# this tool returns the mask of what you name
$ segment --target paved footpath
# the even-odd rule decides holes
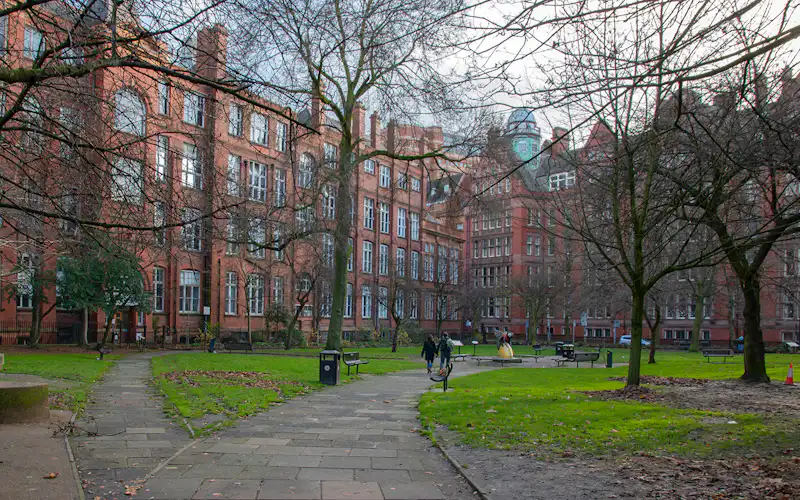
[[[95,438],[73,438],[80,470],[87,498],[119,498],[128,486],[136,486],[136,498],[173,500],[190,499],[293,499],[456,500],[476,498],[473,490],[428,439],[418,434],[417,398],[432,384],[423,370],[380,376],[365,375],[362,380],[314,392],[250,418],[203,440],[190,441],[185,430],[169,422],[160,410],[161,398],[154,397],[144,383],[149,372],[149,356],[135,356],[120,362],[95,390],[87,416],[101,435]],[[458,363],[456,372],[463,374],[477,371],[472,364]]]
[[[160,463],[192,441],[187,431],[166,417],[163,410],[163,399],[149,383],[152,378],[150,360],[154,354],[133,354],[121,359],[91,391],[84,416],[75,423],[79,430],[70,440],[71,445],[87,499],[122,498],[128,485],[135,485]]]

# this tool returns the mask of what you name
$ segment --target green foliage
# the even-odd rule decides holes
[[[122,308],[135,304],[139,311],[149,312],[152,304],[151,293],[146,291],[145,284],[141,274],[140,258],[123,246],[105,237],[98,240],[91,239],[79,254],[62,257],[59,261],[60,272],[59,287],[65,307],[77,309],[102,309],[108,316],[112,316]]]
[[[639,452],[704,456],[744,452],[756,449],[766,452],[766,442],[771,448],[780,449],[800,440],[800,429],[785,420],[760,416],[675,408],[635,401],[601,400],[583,392],[623,388],[624,384],[607,378],[625,376],[626,368],[532,369],[498,370],[460,378],[455,389],[446,393],[426,393],[420,404],[423,426],[444,425],[459,433],[465,443],[475,446],[522,449],[546,455],[566,451],[594,455]],[[705,363],[700,354],[659,352],[660,359],[657,365],[642,364],[642,374],[675,377],[722,379],[738,377],[741,373],[741,360],[726,365]],[[789,363],[790,356],[767,356],[771,376]],[[615,362],[626,362],[624,350],[614,352]],[[737,425],[726,425],[729,420],[737,421]],[[800,361],[800,356],[794,356],[794,362]]]

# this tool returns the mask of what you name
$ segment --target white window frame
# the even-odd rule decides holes
[[[169,145],[169,137],[165,135],[156,135],[156,149],[155,172],[155,181],[165,181],[166,179],[168,165]]]
[[[303,153],[300,158],[298,169],[298,174],[297,183],[300,188],[309,188],[313,185],[314,169],[314,157],[307,153]]]
[[[141,162],[129,158],[119,157],[115,160],[112,176],[113,181],[112,186],[111,198],[115,201],[133,204],[138,204],[142,202],[143,191],[144,187],[143,170],[143,166]]]
[[[288,130],[288,124],[281,122],[276,122],[276,134],[275,149],[279,152],[285,152],[287,148]]]
[[[200,313],[200,295],[201,279],[199,271],[191,270],[180,270],[179,300],[179,313]]]
[[[274,276],[272,279],[272,302],[273,306],[280,306],[284,305],[284,280],[282,276]]]
[[[158,110],[159,114],[164,115],[169,115],[170,109],[170,86],[167,82],[159,81],[158,84]]]
[[[385,244],[380,244],[379,249],[379,275],[388,275],[389,267],[389,246]]]
[[[375,170],[375,161],[371,159],[367,159],[364,163],[364,172],[369,174],[373,174],[374,176]]]
[[[45,42],[43,34],[38,30],[31,26],[25,26],[24,30],[23,51],[23,57],[32,60],[37,60],[41,54],[45,46]]]
[[[370,198],[364,198],[364,228],[370,230],[374,230],[375,226],[375,211],[374,200]]]
[[[238,312],[238,276],[236,272],[229,271],[226,272],[225,291],[225,309],[224,314],[228,316],[235,316]]]
[[[257,218],[249,220],[247,249],[250,257],[258,259],[262,259],[266,258],[266,230],[264,220]]]
[[[205,124],[205,104],[206,100],[205,96],[189,91],[184,91],[184,111],[183,122],[203,128]]]
[[[411,278],[414,280],[419,280],[419,252],[415,251],[411,251]]]
[[[421,181],[418,177],[412,176],[411,177],[411,187],[412,191],[419,192],[421,191]]]
[[[248,167],[249,174],[248,177],[249,188],[248,192],[250,200],[258,202],[266,202],[267,196],[267,166],[258,162],[250,161]]]
[[[182,215],[182,219],[181,236],[184,249],[190,251],[202,251],[203,247],[203,222],[200,210],[189,208],[184,208]]]
[[[397,229],[398,237],[402,238],[406,238],[406,230],[407,210],[406,208],[398,207],[397,220],[398,218]]]
[[[380,164],[379,167],[380,174],[379,179],[379,186],[382,188],[390,188],[391,184],[391,171],[390,167],[386,165]]]
[[[406,271],[406,261],[405,256],[406,252],[404,248],[398,247],[396,250],[396,272],[398,277],[405,277]]]
[[[374,246],[373,242],[369,241],[362,241],[362,272],[368,274],[372,274],[373,270],[373,259],[374,261],[373,252]]]
[[[389,234],[390,228],[390,208],[389,204],[384,202],[379,202],[379,212],[380,232],[385,234]]]
[[[250,140],[252,143],[264,146],[268,146],[268,140],[269,136],[268,129],[269,120],[267,116],[257,112],[253,112],[251,115]]]
[[[388,319],[388,288],[382,286],[378,288],[378,319]]]
[[[263,316],[264,312],[265,296],[265,289],[264,291],[265,283],[264,276],[259,274],[250,274],[247,278],[248,311],[250,316]]]
[[[230,136],[241,137],[243,133],[243,110],[242,106],[231,102],[229,109],[229,125],[228,132]]]
[[[351,318],[353,315],[353,285],[350,283],[346,283],[346,292],[344,312],[344,318]]]
[[[241,194],[241,165],[242,159],[240,156],[229,154],[228,157],[227,180],[227,191],[228,195],[239,197]]]
[[[183,142],[182,167],[182,185],[188,187],[200,190],[203,190],[203,178],[202,163],[199,157],[197,147],[194,143]]]
[[[275,179],[273,188],[274,192],[274,205],[277,209],[286,205],[286,170],[282,169],[275,169]]]
[[[165,287],[165,269],[161,267],[155,266],[153,269],[153,312],[159,313],[164,312],[165,296],[164,297]]]
[[[362,319],[367,319],[371,318],[372,308],[372,292],[371,288],[367,285],[362,285],[362,310],[361,315]]]
[[[415,212],[410,212],[410,218],[411,240],[414,241],[419,241],[420,237],[420,214]]]

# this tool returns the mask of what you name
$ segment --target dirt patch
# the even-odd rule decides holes
[[[644,376],[640,376],[640,383],[647,385],[670,386],[702,386],[712,381],[706,379],[681,378],[673,377]],[[625,377],[611,377],[607,379],[609,380],[623,382],[627,381]]]

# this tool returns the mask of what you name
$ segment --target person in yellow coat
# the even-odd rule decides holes
[[[511,346],[511,338],[514,334],[507,330],[506,329],[498,339],[498,357],[506,359],[513,358],[513,350]]]

